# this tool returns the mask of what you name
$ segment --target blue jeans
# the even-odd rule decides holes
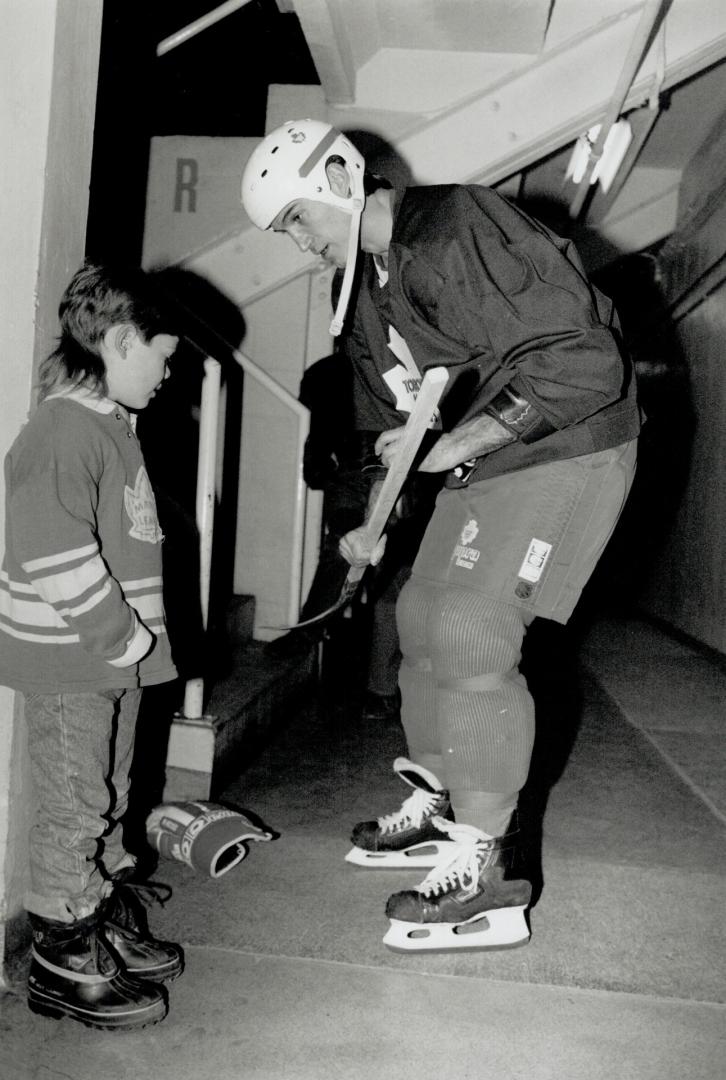
[[[30,889],[25,898],[25,909],[42,917],[66,922],[90,915],[110,891],[109,875],[136,862],[123,846],[121,821],[128,805],[129,779],[137,717],[142,693],[141,689],[118,689],[89,693],[25,694],[25,715],[35,795],[35,815],[30,834]]]

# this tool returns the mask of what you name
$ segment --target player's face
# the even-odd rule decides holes
[[[309,251],[318,256],[327,264],[342,268],[346,265],[349,232],[351,219],[349,214],[338,208],[325,203],[307,199],[298,199],[289,204],[281,212],[273,222],[272,227],[275,231],[287,233],[303,253]]]
[[[178,344],[178,337],[166,334],[157,334],[148,343],[135,331],[131,331],[124,340],[122,348],[116,349],[112,355],[106,357],[106,380],[108,397],[133,410],[139,410],[146,407],[169,374],[168,363]]]

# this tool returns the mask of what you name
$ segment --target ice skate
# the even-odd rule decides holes
[[[460,949],[501,949],[526,944],[530,935],[524,912],[531,899],[531,884],[526,880],[505,878],[506,864],[511,861],[510,833],[506,837],[494,838],[471,826],[434,819],[433,825],[446,833],[455,846],[452,855],[435,867],[415,889],[395,893],[387,901],[386,914],[392,923],[382,941],[394,951],[446,951]]]
[[[369,868],[432,868],[440,863],[455,846],[449,836],[432,822],[435,817],[452,822],[453,818],[448,791],[444,790],[434,773],[400,756],[394,762],[394,771],[415,790],[404,802],[399,811],[373,821],[361,822],[354,827],[351,837],[354,846],[344,858],[352,864]]]

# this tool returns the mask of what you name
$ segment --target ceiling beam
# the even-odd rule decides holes
[[[349,35],[338,5],[329,5],[326,0],[304,0],[303,5],[296,1],[295,8],[311,55],[328,100],[344,104],[354,104],[356,87],[356,68]]]
[[[626,55],[643,5],[612,17],[572,37],[484,91],[429,119],[413,118],[402,132],[400,112],[390,118],[390,135],[385,114],[375,113],[374,131],[391,140],[419,183],[471,182],[494,184],[528,167],[574,141],[583,132],[601,120],[614,91],[620,68],[612,59]],[[707,0],[675,4],[667,17],[668,52],[661,89],[666,90],[726,57],[726,6],[712,4]],[[644,104],[658,75],[655,49],[650,49],[623,104],[624,111]],[[367,129],[366,110],[328,104],[322,117],[343,128]],[[294,109],[294,88],[290,88],[290,107]]]

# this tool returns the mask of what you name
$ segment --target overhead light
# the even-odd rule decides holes
[[[595,163],[589,179],[591,185],[599,180],[603,193],[608,191],[616,174],[622,163],[632,140],[632,130],[628,121],[622,118],[612,125],[607,135],[601,156]],[[575,184],[579,184],[585,176],[594,146],[599,137],[602,125],[598,123],[577,139],[566,172],[566,179],[571,179]]]

